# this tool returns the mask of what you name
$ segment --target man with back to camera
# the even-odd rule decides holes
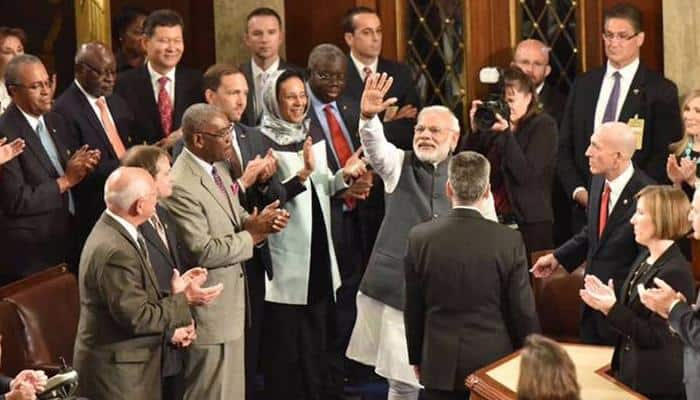
[[[572,272],[585,261],[586,265],[585,273],[594,275],[605,283],[612,278],[616,291],[619,291],[639,250],[634,238],[633,227],[629,222],[636,209],[635,193],[654,182],[632,164],[632,158],[635,151],[636,139],[635,134],[629,126],[620,122],[609,122],[601,125],[591,137],[586,153],[589,160],[589,167],[592,177],[589,189],[591,196],[586,224],[581,231],[550,254],[540,257],[532,268],[533,275],[537,278],[547,277],[559,266],[564,267],[568,272]],[[580,337],[585,344],[614,345],[617,334],[603,314],[583,304],[580,326]]]
[[[573,201],[572,230],[577,232],[585,222],[585,212],[589,205],[589,198],[593,195],[587,191],[591,178],[585,153],[591,136],[605,122],[618,121],[636,126],[637,145],[633,160],[636,167],[658,183],[667,182],[666,171],[669,144],[679,139],[682,131],[677,89],[674,83],[639,62],[640,49],[644,42],[645,34],[642,30],[642,16],[638,9],[628,4],[618,4],[604,12],[604,31],[602,35],[607,60],[606,64],[577,77],[570,92],[562,119],[560,129],[558,174],[565,192]]]
[[[406,298],[404,314],[409,360],[425,390],[426,400],[465,399],[468,394],[464,385],[464,377],[520,348],[526,336],[540,331],[528,271],[528,259],[522,239],[518,232],[483,217],[481,210],[488,201],[490,166],[485,156],[466,150],[452,157],[448,165],[448,179],[444,189],[453,209],[442,218],[422,223],[411,229],[408,236],[408,247],[405,263]],[[466,241],[465,238],[480,238]]]

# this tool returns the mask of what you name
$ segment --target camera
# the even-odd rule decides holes
[[[62,367],[57,374],[48,379],[43,392],[37,395],[37,400],[72,400],[77,390],[78,382],[78,372],[67,366],[64,359],[60,357]]]
[[[474,116],[474,121],[476,126],[479,131],[489,131],[497,121],[496,114],[498,114],[507,121],[510,119],[510,108],[503,96],[503,88],[502,75],[498,69],[494,67],[485,67],[480,70],[479,76],[480,82],[490,85],[490,92],[486,99],[478,106]]]

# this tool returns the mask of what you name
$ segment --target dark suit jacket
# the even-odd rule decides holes
[[[668,317],[668,321],[671,328],[677,333],[684,345],[684,364],[683,369],[684,373],[683,378],[685,384],[687,399],[694,399],[700,397],[700,325],[698,321],[700,318],[700,296],[698,296],[694,307],[686,302],[680,302],[673,307]]]
[[[635,390],[651,398],[662,396],[681,395],[683,391],[682,380],[683,375],[682,350],[682,343],[677,336],[669,330],[667,322],[644,306],[640,301],[636,287],[632,287],[632,294],[628,296],[631,281],[637,267],[650,256],[646,249],[637,258],[631,266],[630,273],[622,286],[619,298],[606,317],[619,334],[615,348],[612,365],[618,379]],[[656,287],[652,280],[657,276],[689,299],[694,294],[693,279],[690,265],[681,252],[678,246],[674,244],[663,254],[656,261],[644,274],[638,277],[632,284],[636,286],[641,283],[646,287]]]
[[[164,137],[156,99],[147,66],[146,65],[123,72],[118,75],[115,90],[129,105],[134,114],[133,137],[133,144],[147,143],[151,145]],[[202,77],[201,72],[177,65],[175,75],[175,90],[171,130],[179,129],[184,112],[191,104],[203,102]]]
[[[16,105],[12,104],[0,118],[0,137],[8,137],[8,142],[20,137],[25,140],[26,147],[23,153],[3,166],[0,178],[0,205],[2,209],[0,216],[0,239],[3,249],[0,253],[0,273],[11,279],[18,279],[63,262],[69,262],[74,269],[78,256],[72,229],[73,218],[68,211],[69,199],[68,192],[61,194],[56,180],[60,175],[53,166],[37,135]],[[44,115],[44,120],[49,133],[53,137],[63,168],[70,157],[69,151],[62,140],[68,128],[63,118],[57,113],[49,112]]]
[[[538,96],[540,105],[543,111],[547,113],[554,118],[557,123],[557,127],[560,124],[566,102],[566,96],[563,94],[556,88],[545,81],[544,85]]]
[[[70,128],[66,143],[70,150],[74,151],[86,144],[92,149],[98,149],[101,153],[100,161],[94,172],[84,179],[74,190],[81,242],[82,244],[104,209],[104,184],[109,174],[119,166],[119,161],[100,121],[86,98],[74,82],[61,95],[55,102],[54,111],[62,115]],[[118,94],[111,94],[106,101],[115,124],[125,148],[131,147],[134,143],[132,135],[133,113],[124,100]]]
[[[145,240],[148,250],[150,263],[156,277],[159,289],[164,296],[171,295],[171,280],[173,273],[173,269],[177,269],[180,273],[184,273],[187,267],[183,262],[182,250],[178,244],[175,232],[175,224],[171,215],[168,210],[157,204],[156,211],[165,231],[168,244],[168,248],[164,245],[157,232],[149,221],[138,227]],[[184,357],[182,352],[170,344],[175,329],[168,329],[164,335],[164,348],[162,362],[162,376],[175,376],[182,370]]]
[[[249,59],[244,63],[242,63],[239,67],[246,79],[248,86],[248,93],[246,107],[240,121],[246,125],[251,127],[259,125],[261,119],[256,118],[255,111],[256,97],[254,80],[252,71],[251,60]],[[292,68],[297,68],[297,67],[281,59],[280,58],[279,65],[280,70]]]
[[[621,194],[607,220],[606,226],[601,237],[598,237],[599,218],[601,197],[605,180],[603,176],[593,176],[589,190],[589,207],[586,226],[577,234],[557,249],[554,254],[557,259],[570,273],[586,260],[586,274],[593,274],[605,283],[612,277],[617,294],[627,277],[630,267],[639,254],[640,249],[634,239],[633,227],[629,222],[636,209],[635,194],[644,187],[653,183],[642,171],[635,169],[634,173]],[[581,325],[581,338],[585,343],[615,345],[616,335],[602,315],[584,304]]]
[[[9,392],[10,390],[10,383],[12,379],[12,378],[4,376],[0,376],[0,400],[5,400],[5,393]]]
[[[81,307],[74,352],[74,365],[80,376],[79,395],[95,400],[105,399],[127,399],[144,400],[161,399],[161,356],[164,332],[190,324],[192,317],[184,293],[165,297],[161,292],[156,275],[145,256],[126,230],[114,219],[105,213],[97,222],[85,245],[81,259],[79,280]]]
[[[420,110],[422,103],[416,90],[416,86],[409,67],[405,64],[392,61],[380,57],[377,66],[377,73],[385,72],[395,80],[385,98],[396,97],[397,101],[396,106],[400,107],[409,104],[413,105]],[[415,119],[400,119],[383,124],[387,140],[404,150],[412,150],[413,130]],[[347,61],[346,84],[343,95],[355,101],[359,105],[364,87],[364,78],[357,69],[348,54]]]
[[[669,153],[668,145],[680,138],[682,132],[677,89],[675,84],[641,64],[635,75],[621,110],[619,121],[626,122],[636,115],[645,121],[642,149],[636,151],[633,160],[636,166],[657,182],[667,182],[666,171],[666,161]],[[600,88],[605,72],[605,67],[600,67],[578,77],[569,95],[560,129],[558,174],[566,194],[571,198],[575,187],[588,187],[590,179],[588,161],[585,155],[594,127],[594,116]]]
[[[540,113],[525,122],[516,133],[475,132],[465,137],[464,149],[477,151],[488,157],[492,149],[502,153],[500,171],[493,171],[502,174],[511,206],[518,219],[521,223],[552,222],[553,218],[551,199],[552,185],[552,179],[556,162],[557,140],[557,132],[556,123],[552,117],[545,113]]]
[[[405,325],[410,365],[420,365],[422,383],[426,388],[450,391],[463,390],[465,377],[476,370],[510,353],[521,345],[527,335],[540,331],[529,279],[527,258],[522,240],[518,232],[497,223],[484,219],[477,211],[470,209],[454,209],[444,217],[415,226],[409,234],[407,255],[405,259],[406,285]],[[465,241],[465,237],[479,237],[479,241]]]

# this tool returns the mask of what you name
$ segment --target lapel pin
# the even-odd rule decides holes
[[[623,205],[627,205],[628,201],[627,199],[623,199]]]
[[[636,95],[638,95],[640,91],[638,88],[634,88],[633,90],[633,94]]]
[[[345,105],[343,105],[342,108],[344,111],[347,110],[347,106]]]

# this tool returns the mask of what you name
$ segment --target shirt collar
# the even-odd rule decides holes
[[[355,57],[352,51],[350,53],[350,57],[360,76],[363,81],[364,79],[364,68],[368,66],[371,70],[373,74],[377,72],[378,64],[378,57],[374,59],[374,60],[371,64],[367,65],[366,65],[359,60],[359,59]]]
[[[210,175],[212,175],[212,171],[214,166],[208,162],[200,158],[193,153],[186,148],[188,147],[184,147],[183,151],[189,154],[202,169]]]
[[[27,113],[21,108],[17,104],[17,109],[23,114],[33,131],[36,131],[37,126],[41,120],[43,123],[43,116],[36,117]],[[45,127],[45,122],[44,125]]]
[[[483,216],[481,209],[475,206],[461,205],[456,205],[451,208],[456,209],[465,209],[477,211],[479,214]]]
[[[279,57],[265,70],[261,69],[254,61],[251,57],[251,59],[252,73],[254,78],[264,72],[266,73],[270,73],[279,70],[280,59]]]
[[[94,105],[98,99],[87,92],[82,86],[77,79],[74,82],[78,88],[86,98],[87,99],[89,103]]]
[[[624,188],[634,173],[634,168],[632,163],[630,162],[627,168],[616,178],[611,181],[606,180],[606,183],[610,186],[611,192],[617,194],[621,193]]]
[[[149,61],[148,63],[147,61],[146,65],[152,81],[154,85],[160,84],[158,82],[158,81],[160,77],[164,76],[168,78],[171,83],[175,82],[175,75],[176,67],[172,69],[165,74],[163,75],[153,69]]]
[[[536,92],[539,96],[540,95],[543,89],[545,82],[544,81],[536,88]]]
[[[635,60],[626,66],[620,69],[616,69],[608,60],[606,68],[605,78],[612,78],[614,72],[619,71],[622,77],[625,81],[631,82],[635,75],[640,63],[639,58],[636,58]]]
[[[117,215],[108,208],[104,212],[111,217],[124,228],[133,240],[135,244],[136,243],[140,245],[138,239],[138,232],[137,227],[132,224],[121,217]]]

